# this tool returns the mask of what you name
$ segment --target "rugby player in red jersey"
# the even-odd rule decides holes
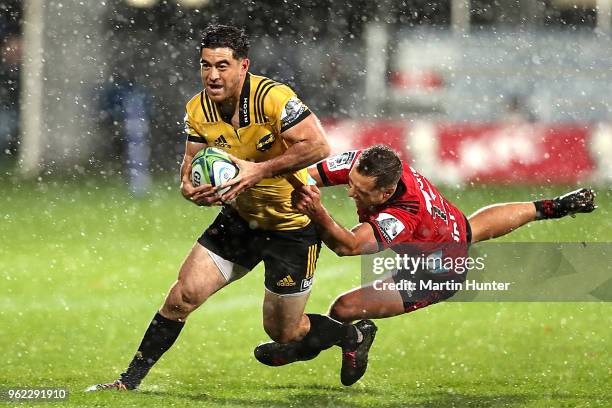
[[[350,197],[355,201],[360,223],[350,231],[335,221],[321,204],[319,189],[315,186],[297,188],[293,195],[293,202],[297,209],[310,217],[317,226],[326,245],[340,256],[347,256],[376,253],[388,248],[400,254],[428,257],[433,255],[447,259],[466,258],[469,244],[504,235],[531,221],[589,212],[595,210],[594,199],[595,193],[589,189],[581,189],[550,200],[497,204],[480,209],[468,219],[457,207],[443,197],[434,185],[407,164],[402,162],[396,152],[384,145],[376,145],[367,149],[346,152],[329,158],[310,168],[309,173],[319,186],[348,184]],[[435,290],[397,290],[371,283],[347,292],[338,297],[330,307],[329,316],[342,322],[351,322],[355,320],[382,318],[405,314],[449,298],[458,290],[451,289]],[[287,364],[295,361],[312,359],[322,351],[298,342],[281,345],[270,341],[255,348],[255,356],[262,363],[274,366]],[[368,350],[375,338],[371,334],[353,350],[343,350],[341,380],[344,385],[352,385],[366,372]],[[466,274],[451,270],[431,270],[417,267],[417,270],[402,269],[387,279],[385,283],[397,283],[407,280],[417,281],[425,279],[434,280],[438,283],[464,282]],[[360,330],[363,325],[368,332],[370,320],[363,320],[354,325]]]

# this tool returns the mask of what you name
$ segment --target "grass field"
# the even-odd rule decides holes
[[[176,275],[177,268],[197,236],[214,216],[216,211],[196,208],[182,199],[173,184],[159,182],[148,198],[133,199],[119,183],[78,185],[55,182],[25,184],[3,181],[0,187],[0,277],[2,293],[0,300],[0,387],[67,387],[72,394],[59,406],[301,406],[522,407],[612,407],[612,305],[608,303],[444,303],[404,316],[378,321],[379,329],[367,375],[350,389],[339,383],[340,350],[329,350],[315,360],[276,369],[262,366],[252,356],[253,346],[267,339],[261,325],[261,302],[263,295],[263,271],[260,267],[207,302],[190,319],[174,348],[163,357],[137,393],[82,393],[92,383],[113,381],[130,360],[146,327]],[[589,216],[533,224],[506,239],[516,241],[589,241],[612,242],[612,196],[609,189],[598,196],[600,210]],[[359,283],[359,258],[338,258],[325,248],[320,259],[315,287],[307,309],[314,312],[323,312],[336,295]],[[537,188],[479,188],[445,191],[467,213],[491,202],[536,198]],[[336,218],[347,226],[355,223],[354,209],[341,188],[325,192],[326,202]],[[562,191],[557,188],[541,191],[549,195]]]

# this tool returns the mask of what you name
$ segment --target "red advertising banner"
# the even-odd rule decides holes
[[[575,124],[502,123],[475,124],[471,123],[443,123],[396,121],[349,121],[327,122],[325,126],[334,152],[366,147],[378,143],[387,144],[399,152],[403,159],[407,160],[431,179],[451,184],[460,184],[468,182],[485,183],[539,184],[546,183],[571,184],[592,179],[602,174],[602,167],[610,167],[611,156],[600,149],[612,145],[612,131],[602,132],[602,126]]]
[[[463,181],[494,183],[515,183],[519,182],[536,183],[574,183],[588,178],[596,166],[591,158],[587,144],[591,133],[589,127],[572,125],[552,125],[524,124],[498,125],[494,124],[476,125],[438,125],[436,137],[438,139],[439,153],[438,160],[446,167],[451,167],[461,174]]]

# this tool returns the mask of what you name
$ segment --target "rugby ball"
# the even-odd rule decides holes
[[[239,170],[226,153],[222,150],[211,147],[208,147],[198,152],[193,158],[192,163],[191,180],[194,187],[204,184],[209,184],[215,187],[223,184],[234,178],[238,174]],[[230,186],[217,191],[217,195],[222,195],[230,189]]]

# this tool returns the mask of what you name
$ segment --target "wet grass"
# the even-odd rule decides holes
[[[175,277],[177,268],[195,239],[214,216],[216,211],[195,207],[181,199],[173,183],[158,183],[148,197],[134,198],[118,182],[77,184],[54,181],[39,183],[2,183],[0,214],[0,347],[2,354],[0,385],[4,387],[68,387],[70,399],[56,404],[66,406],[313,406],[514,407],[611,406],[612,307],[607,303],[443,303],[409,315],[379,321],[379,331],[366,377],[349,389],[339,385],[339,350],[329,350],[313,361],[276,369],[260,365],[252,356],[253,347],[267,338],[261,327],[261,300],[263,296],[263,271],[260,267],[213,298],[193,315],[174,348],[154,368],[139,392],[86,394],[81,391],[93,383],[113,380],[129,361],[147,325]],[[603,189],[599,196],[600,209],[594,214],[566,220],[535,223],[505,239],[530,242],[583,241],[612,242],[611,193]],[[314,312],[323,312],[336,295],[359,283],[359,258],[339,258],[324,249],[317,272],[317,281],[307,309]],[[540,193],[555,194],[564,189],[473,187],[459,190],[445,189],[446,195],[468,214],[481,206],[497,201],[532,200]],[[341,188],[325,192],[326,203],[336,218],[349,227],[356,222],[354,209]]]

